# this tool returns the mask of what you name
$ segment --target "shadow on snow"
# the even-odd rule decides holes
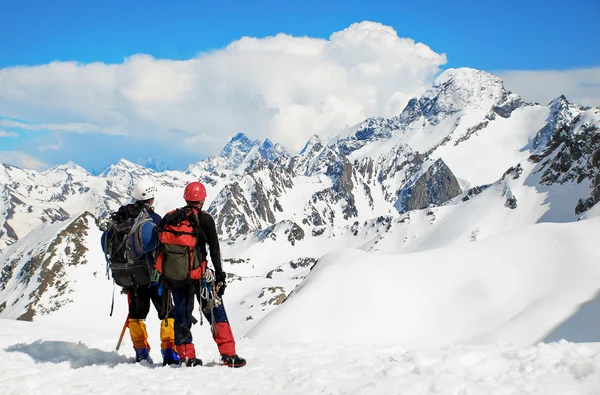
[[[6,352],[19,352],[27,354],[37,362],[43,362],[58,363],[69,362],[72,368],[80,368],[95,365],[102,365],[112,367],[124,363],[132,363],[136,360],[121,355],[116,352],[108,352],[98,349],[89,348],[81,342],[75,343],[60,341],[46,341],[38,340],[30,344],[19,343],[6,348]]]

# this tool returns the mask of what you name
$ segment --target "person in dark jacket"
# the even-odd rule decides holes
[[[208,257],[206,248],[208,244],[211,261],[215,271],[207,268],[205,277],[198,281],[194,281],[172,289],[174,308],[175,330],[175,342],[177,350],[183,364],[190,366],[202,365],[202,361],[196,357],[191,330],[193,318],[192,314],[195,297],[201,305],[203,313],[213,329],[212,335],[221,355],[221,360],[224,365],[231,367],[243,367],[247,362],[237,355],[235,341],[222,300],[226,287],[226,275],[222,268],[220,248],[215,223],[211,215],[202,209],[207,195],[204,185],[199,182],[191,182],[185,189],[183,197],[187,204],[186,208],[190,208],[196,212],[203,240],[198,240],[202,257]],[[214,283],[216,289],[212,288]]]
[[[150,347],[148,340],[148,335],[144,321],[149,313],[151,301],[155,308],[161,321],[160,328],[161,352],[163,359],[163,365],[180,363],[180,359],[175,349],[173,305],[168,292],[163,292],[162,285],[158,274],[155,270],[150,284],[136,286],[129,288],[124,288],[124,292],[128,295],[129,306],[128,325],[130,335],[136,355],[136,363],[144,360],[150,363],[154,363],[149,355]],[[153,205],[157,189],[151,182],[142,181],[135,185],[132,195],[134,201],[132,209],[137,213],[145,210],[152,220],[141,225],[141,243],[132,242],[132,249],[135,255],[141,255],[147,267],[154,268],[154,252],[158,245],[158,237],[157,228],[163,218],[154,212]],[[107,236],[107,230],[102,237],[103,250],[105,245],[104,241]]]

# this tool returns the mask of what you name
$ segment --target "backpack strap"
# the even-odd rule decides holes
[[[147,212],[145,207],[136,218],[134,224],[131,229],[127,236],[123,240],[123,242],[128,242],[129,238],[133,236],[133,242],[135,247],[137,251],[143,251],[143,240],[142,236],[138,231],[145,223],[153,221],[151,217]]]
[[[205,242],[208,241],[208,240],[200,224],[199,218],[197,213],[195,209],[192,209],[192,214],[189,218],[193,218],[194,221],[190,221],[194,230],[197,232],[196,237],[197,241],[201,241],[200,240],[198,236],[202,236],[202,238]],[[199,247],[199,243],[197,243],[198,248]]]

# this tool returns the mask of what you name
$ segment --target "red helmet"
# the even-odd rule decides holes
[[[183,197],[185,201],[194,202],[203,201],[207,195],[205,187],[202,183],[198,182],[192,182],[186,186]]]

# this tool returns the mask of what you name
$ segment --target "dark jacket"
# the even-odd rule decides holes
[[[199,246],[203,257],[205,258],[208,256],[206,247],[208,245],[211,261],[216,273],[218,274],[223,272],[221,258],[221,252],[215,223],[213,217],[207,212],[193,206],[186,206],[194,209],[197,213],[200,227],[202,230],[202,236],[205,240],[199,240]]]

